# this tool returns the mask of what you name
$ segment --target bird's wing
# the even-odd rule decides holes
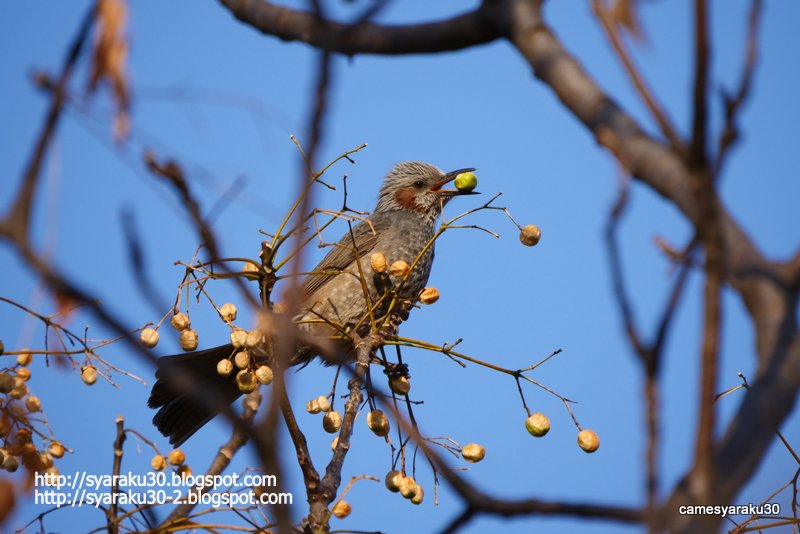
[[[355,226],[351,232],[347,232],[305,279],[303,290],[308,295],[314,293],[328,281],[337,275],[353,263],[355,259],[355,253],[357,249],[359,258],[363,258],[373,250],[378,240],[380,233],[390,224],[388,218],[384,217],[376,221],[362,222]]]

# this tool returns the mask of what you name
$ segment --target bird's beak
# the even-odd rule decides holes
[[[453,171],[447,173],[442,181],[438,182],[431,187],[431,191],[437,192],[441,195],[450,197],[451,196],[459,195],[480,194],[475,191],[461,191],[454,189],[441,189],[447,184],[454,180],[458,175],[467,172],[471,172],[477,170],[474,168],[465,168]]]

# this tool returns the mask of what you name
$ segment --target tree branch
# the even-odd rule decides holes
[[[323,19],[315,13],[283,7],[264,0],[219,0],[237,19],[265,34],[274,36],[286,41],[300,41],[321,49],[346,55],[367,54],[393,55],[442,52],[457,50],[489,42],[501,36],[487,21],[483,6],[473,11],[441,21],[407,25],[389,25],[361,22],[351,25]]]

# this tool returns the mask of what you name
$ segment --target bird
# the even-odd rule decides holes
[[[301,334],[336,340],[323,351],[316,343],[301,343],[294,348],[288,365],[305,365],[318,356],[327,364],[356,359],[353,344],[342,336],[342,331],[352,327],[361,336],[370,330],[368,299],[365,294],[365,287],[373,304],[372,317],[380,317],[387,312],[389,299],[380,299],[387,276],[374,275],[370,263],[371,254],[382,253],[389,265],[400,260],[412,267],[404,282],[396,288],[401,299],[415,299],[428,282],[434,257],[434,237],[443,206],[456,196],[478,193],[445,187],[459,174],[476,170],[469,167],[446,173],[434,165],[417,161],[406,161],[395,164],[383,179],[374,210],[340,239],[306,277],[302,285],[302,306],[292,319]],[[158,409],[152,423],[177,448],[218,413],[216,407],[231,403],[242,394],[232,376],[222,376],[216,371],[220,359],[230,358],[237,349],[229,344],[209,349],[161,357],[158,361],[155,382],[147,406]],[[213,397],[214,402],[199,404],[195,396],[186,393],[186,380],[179,388],[176,377],[190,378],[192,387]],[[394,319],[399,323],[408,318],[408,307],[404,307]]]

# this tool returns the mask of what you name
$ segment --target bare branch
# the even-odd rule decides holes
[[[365,54],[393,55],[452,51],[490,42],[501,36],[489,22],[483,6],[473,11],[442,21],[408,25],[387,25],[361,22],[351,25],[328,20],[322,20],[314,13],[283,7],[264,0],[219,0],[238,19],[265,34],[275,36],[286,41],[302,41],[316,48],[348,55]]]
[[[595,12],[605,31],[607,36],[618,56],[635,88],[655,119],[665,137],[670,143],[672,148],[679,153],[683,153],[685,149],[683,141],[666,113],[648,85],[640,71],[634,63],[622,37],[619,32],[612,14],[606,6],[603,0],[593,0],[592,5]]]

